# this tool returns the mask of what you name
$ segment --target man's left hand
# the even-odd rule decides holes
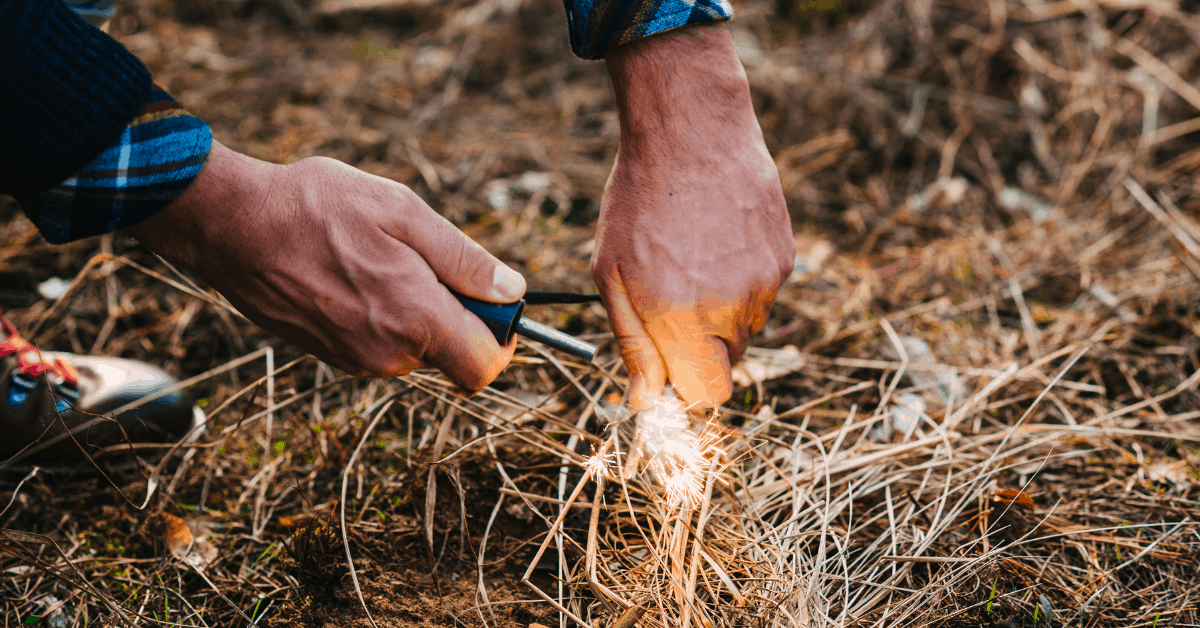
[[[642,410],[669,380],[686,403],[696,407],[712,407],[726,401],[732,393],[730,368],[743,354],[750,336],[762,329],[777,291],[794,266],[794,239],[776,168],[766,148],[752,106],[747,80],[728,32],[720,26],[692,26],[614,48],[606,55],[622,121],[619,153],[603,198],[593,270],[630,376],[630,403]]]

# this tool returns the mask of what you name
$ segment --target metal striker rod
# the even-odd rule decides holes
[[[516,333],[527,338],[532,339],[579,358],[589,363],[593,360],[598,350],[597,346],[522,316],[517,320]]]

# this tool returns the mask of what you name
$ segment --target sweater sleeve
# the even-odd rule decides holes
[[[0,0],[0,43],[0,65],[19,68],[11,100],[0,103],[0,190],[15,195],[29,218],[50,243],[60,244],[134,225],[169,205],[193,182],[205,164],[213,143],[210,128],[201,120],[189,114],[162,89],[150,83],[148,71],[126,49],[82,18],[104,19],[111,15],[113,0],[72,0],[69,9],[59,0]]]
[[[41,192],[65,180],[116,141],[150,94],[151,76],[142,63],[115,40],[86,22],[59,0],[0,0],[0,63],[4,77],[0,100],[0,191],[19,198]]]
[[[686,25],[730,19],[733,12],[729,0],[564,0],[572,49],[577,56],[586,59],[601,59],[608,48]]]
[[[191,115],[156,84],[147,99],[115,140],[86,165],[58,184],[42,192],[18,199],[29,218],[50,243],[60,244],[125,228],[144,220],[170,204],[195,180],[206,163],[212,147],[212,132],[203,121]]]

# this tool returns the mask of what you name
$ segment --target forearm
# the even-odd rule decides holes
[[[728,31],[721,24],[704,24],[683,28],[614,48],[609,52],[606,60],[614,89],[621,123],[622,141],[662,137],[705,140],[713,135],[752,128],[761,137],[754,114],[747,78]]]
[[[615,48],[610,52],[607,63],[614,88],[621,128],[617,162],[635,168],[638,179],[647,184],[653,176],[663,178],[662,185],[675,186],[685,185],[681,172],[704,173],[703,177],[733,189],[760,184],[777,187],[778,173],[766,148],[753,108],[748,82],[728,31],[722,25],[701,25],[688,27]],[[703,205],[696,206],[667,203],[657,210],[690,213],[703,210]],[[624,212],[645,210],[649,207],[638,203],[620,204]],[[761,204],[753,207],[775,209],[774,204]],[[621,192],[636,195],[637,186]],[[703,181],[691,181],[688,185],[703,185]],[[745,166],[753,164],[756,168],[747,172]],[[745,180],[748,173],[759,180]]]

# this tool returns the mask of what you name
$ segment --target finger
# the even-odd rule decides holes
[[[378,306],[380,314],[371,321],[391,320],[378,333],[383,337],[382,346],[364,348],[369,355],[384,351],[383,357],[372,357],[366,365],[371,372],[390,375],[399,374],[424,366],[431,366],[439,369],[453,382],[465,389],[479,390],[492,381],[510,361],[516,343],[502,348],[484,322],[467,310],[437,277],[417,251],[399,241],[390,240],[394,246],[386,253],[387,267],[405,268],[407,272],[388,274],[382,267],[379,274],[385,279],[373,292],[387,296]]]
[[[764,328],[774,301],[776,288],[755,290],[747,297],[747,302],[741,309],[740,314],[737,318],[739,328],[728,334],[722,334],[722,338],[726,340],[730,362],[734,364],[741,360],[752,336],[756,335]]]
[[[655,344],[664,358],[670,380],[676,391],[689,407],[701,409],[714,407],[726,401],[732,393],[729,350],[725,340],[708,331],[694,312],[678,311],[647,318],[646,326]]]
[[[666,365],[633,305],[618,268],[609,276],[597,273],[595,277],[621,354],[630,376],[629,389],[629,404],[636,411],[644,410],[655,399],[661,395],[666,382]]]
[[[516,344],[515,338],[506,346],[501,346],[484,323],[464,308],[445,286],[436,285],[431,288],[425,314],[428,328],[428,349],[422,357],[423,361],[443,372],[450,379],[463,388],[472,391],[478,391],[493,381],[512,359]]]
[[[410,374],[414,370],[427,366],[424,362],[411,356],[404,355],[394,360],[378,373],[365,372],[361,374],[365,376],[390,377],[397,377]]]
[[[714,332],[726,342],[730,363],[735,364],[742,358],[752,336],[758,333],[764,328],[781,283],[762,277],[753,288],[749,290],[739,299],[722,303],[717,302],[713,299],[701,299],[700,315]]]
[[[750,327],[744,325],[739,327],[735,335],[727,336],[722,335],[721,338],[724,342],[726,349],[726,355],[730,364],[737,364],[743,356],[749,344],[749,339],[753,332]]]
[[[346,358],[310,351],[314,355],[324,363],[360,377],[400,377],[428,365],[418,359],[405,355],[391,359],[382,364],[366,364],[361,360],[357,360],[352,357]]]
[[[759,333],[767,322],[769,313],[773,306],[777,293],[777,287],[767,290],[757,290],[752,293],[746,312],[746,319],[745,324],[751,335]]]
[[[715,336],[724,342],[726,359],[732,364],[738,361],[748,345],[750,320],[753,316],[750,312],[750,305],[753,301],[752,295],[746,294],[738,300],[726,300],[722,303],[715,303],[713,298],[701,299],[695,311],[694,321],[686,321],[688,325],[699,325],[698,331],[694,332],[703,336]]]
[[[440,282],[465,295],[493,303],[511,303],[520,299],[526,288],[525,280],[518,272],[505,265],[443,217],[437,214],[407,188],[403,188],[411,206],[420,208],[416,215],[410,214],[399,224],[394,225],[392,234],[416,250],[433,270]]]

